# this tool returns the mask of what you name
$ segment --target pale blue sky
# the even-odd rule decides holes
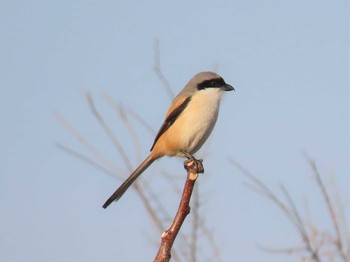
[[[96,103],[126,148],[133,147],[130,138],[111,107],[106,104],[100,92],[107,92],[117,101],[139,113],[157,130],[170,101],[154,71],[154,40],[159,38],[162,70],[176,94],[197,71],[215,70],[237,89],[224,97],[218,122],[212,137],[205,149],[208,155],[205,160],[206,173],[197,183],[203,196],[202,215],[220,245],[224,261],[296,261],[297,257],[279,256],[263,253],[255,246],[256,242],[274,247],[296,246],[299,237],[280,211],[245,187],[243,177],[227,161],[228,155],[233,157],[276,190],[281,182],[287,187],[302,211],[306,197],[312,204],[311,213],[322,228],[328,228],[329,222],[310,171],[302,154],[303,149],[316,161],[323,176],[333,174],[348,211],[349,195],[349,41],[348,1],[331,1],[178,1],[174,3],[150,1],[2,1],[0,5],[0,114],[2,121],[0,136],[0,261],[151,261],[155,255],[159,238],[147,216],[139,198],[132,189],[119,203],[104,211],[101,206],[108,196],[116,189],[118,182],[57,149],[54,144],[59,142],[85,152],[52,115],[57,111],[75,125],[91,142],[120,166],[122,162],[92,116],[82,95],[82,90],[90,90],[96,98]],[[152,177],[152,187],[162,195],[169,191],[159,177],[151,174],[162,170],[183,175],[181,163],[174,159],[163,159],[143,175],[143,180]],[[139,127],[139,133],[144,157],[153,141],[153,137]],[[172,194],[168,212],[175,214],[178,198]]]

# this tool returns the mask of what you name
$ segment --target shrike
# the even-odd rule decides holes
[[[117,201],[126,191],[137,178],[156,160],[164,156],[172,156],[185,157],[189,159],[194,159],[192,155],[200,149],[211,133],[217,120],[218,116],[221,97],[224,91],[230,91],[235,89],[230,85],[225,83],[222,77],[212,72],[200,72],[191,79],[180,93],[176,96],[171,104],[165,117],[165,120],[158,133],[150,150],[150,154],[139,166],[111,196],[102,207],[107,208],[113,201]]]

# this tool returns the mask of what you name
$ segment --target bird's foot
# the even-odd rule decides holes
[[[204,173],[204,168],[202,162],[204,161],[201,159],[197,159],[192,155],[186,152],[184,152],[185,156],[188,158],[184,163],[184,167],[186,170],[190,170],[195,173]]]

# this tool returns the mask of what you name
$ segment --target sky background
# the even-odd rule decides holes
[[[104,210],[100,207],[122,180],[110,177],[57,148],[54,144],[58,142],[88,155],[87,150],[77,142],[55,117],[55,113],[62,115],[96,147],[122,170],[126,170],[122,160],[90,112],[83,91],[91,91],[96,101],[96,105],[122,143],[135,166],[146,156],[154,138],[134,120],[141,147],[142,158],[135,153],[130,135],[115,111],[104,98],[103,93],[107,93],[116,101],[138,113],[157,131],[171,100],[155,72],[155,40],[159,40],[161,69],[176,94],[196,72],[212,70],[217,72],[237,90],[224,95],[217,127],[207,144],[197,157],[205,156],[205,172],[196,183],[201,198],[200,213],[221,249],[222,261],[299,261],[299,256],[267,254],[257,248],[256,243],[271,247],[299,247],[300,240],[294,228],[277,208],[244,186],[246,180],[239,171],[228,162],[228,157],[232,157],[278,192],[280,182],[287,188],[304,216],[308,216],[305,207],[307,201],[312,221],[323,230],[332,232],[329,219],[311,171],[302,153],[306,151],[316,162],[325,181],[333,179],[349,216],[349,16],[348,1],[259,1],[177,1],[173,3],[156,1],[12,1],[0,0],[0,119],[0,261],[152,261],[156,253],[160,235],[155,230],[137,194],[132,189],[117,203]],[[185,181],[181,161],[164,157],[144,173],[141,179],[150,179],[151,186],[160,198],[166,197],[169,214],[175,214],[179,196],[171,192],[171,188],[159,174],[164,171],[177,175],[180,185]]]

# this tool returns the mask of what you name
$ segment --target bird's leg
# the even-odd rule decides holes
[[[196,159],[193,155],[189,153],[184,151],[184,155],[188,158],[187,159],[184,163],[184,166],[186,170],[187,168],[189,163],[192,162],[193,162],[194,166],[194,171],[196,171],[196,173],[204,173],[203,163],[202,165],[203,160],[201,159]]]

